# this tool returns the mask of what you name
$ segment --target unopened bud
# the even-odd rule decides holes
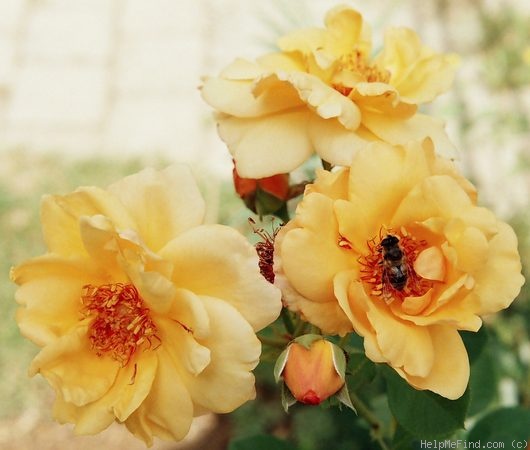
[[[296,400],[304,404],[317,405],[342,389],[345,383],[345,357],[341,349],[332,343],[320,337],[309,335],[303,337],[306,342],[300,343],[295,341],[289,345],[275,370],[276,374],[283,378],[285,384]]]

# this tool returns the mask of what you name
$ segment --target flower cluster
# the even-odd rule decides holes
[[[258,214],[275,214],[287,223],[271,232],[254,229],[265,241],[253,248],[240,233],[224,225],[203,225],[205,205],[189,169],[179,165],[160,171],[147,169],[104,188],[86,187],[64,196],[46,196],[42,203],[41,221],[48,252],[12,268],[11,279],[20,286],[15,294],[20,307],[16,318],[22,334],[42,348],[30,365],[30,375],[41,374],[57,392],[53,416],[61,423],[74,423],[77,434],[96,434],[117,420],[150,446],[154,436],[178,441],[188,433],[193,417],[209,412],[228,413],[255,396],[253,369],[257,366],[262,348],[256,332],[272,323],[282,311],[286,329],[281,335],[275,374],[290,392],[283,405],[299,402],[315,405],[332,396],[353,409],[346,381],[348,360],[336,336],[361,335],[367,359],[390,366],[415,389],[432,391],[448,399],[460,398],[468,385],[471,367],[459,330],[478,331],[484,316],[509,307],[524,283],[515,235],[511,227],[477,204],[477,191],[452,163],[453,147],[440,120],[417,112],[419,106],[447,90],[452,83],[457,57],[434,53],[410,29],[394,28],[386,32],[382,51],[372,56],[370,29],[357,11],[341,5],[327,13],[324,28],[301,29],[278,40],[279,51],[252,61],[237,59],[217,77],[205,77],[201,96],[217,110],[218,129],[234,160],[233,179],[236,191],[249,209]],[[323,166],[312,179],[290,186],[290,173],[315,153],[321,158]],[[303,193],[294,215],[289,221],[287,201]],[[305,336],[306,322],[312,324],[312,334]]]

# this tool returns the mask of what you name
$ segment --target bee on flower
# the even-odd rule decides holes
[[[469,378],[469,359],[458,330],[478,331],[482,324],[481,316],[507,308],[517,296],[524,281],[515,233],[511,227],[498,219],[488,209],[477,206],[476,191],[469,181],[459,174],[451,162],[435,155],[431,140],[400,146],[376,143],[356,153],[349,167],[331,172],[320,170],[313,185],[308,185],[295,217],[282,228],[276,237],[274,259],[275,284],[282,289],[284,300],[288,307],[328,334],[345,334],[354,331],[363,337],[366,356],[375,362],[387,363],[413,387],[432,391],[449,399],[459,398],[465,391]]]

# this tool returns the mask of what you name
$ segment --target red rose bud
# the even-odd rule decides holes
[[[296,400],[304,404],[317,405],[342,389],[345,383],[344,373],[345,369],[345,359],[344,354],[340,348],[320,336],[308,335],[294,341],[280,357],[275,370],[283,379],[286,385]]]
[[[289,174],[280,174],[269,177],[257,179],[245,178],[240,177],[234,165],[233,174],[233,180],[235,189],[237,193],[242,199],[247,207],[255,213],[266,214],[274,213],[282,207],[289,197]]]

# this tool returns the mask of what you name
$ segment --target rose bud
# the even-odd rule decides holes
[[[296,401],[310,405],[317,405],[326,399],[337,394],[340,401],[353,408],[351,405],[345,384],[345,373],[346,361],[342,349],[318,335],[306,335],[298,338],[292,343],[287,348],[278,359],[275,369],[275,374],[277,381],[282,377],[285,384],[294,398],[290,399],[284,398],[284,405],[289,406]]]

